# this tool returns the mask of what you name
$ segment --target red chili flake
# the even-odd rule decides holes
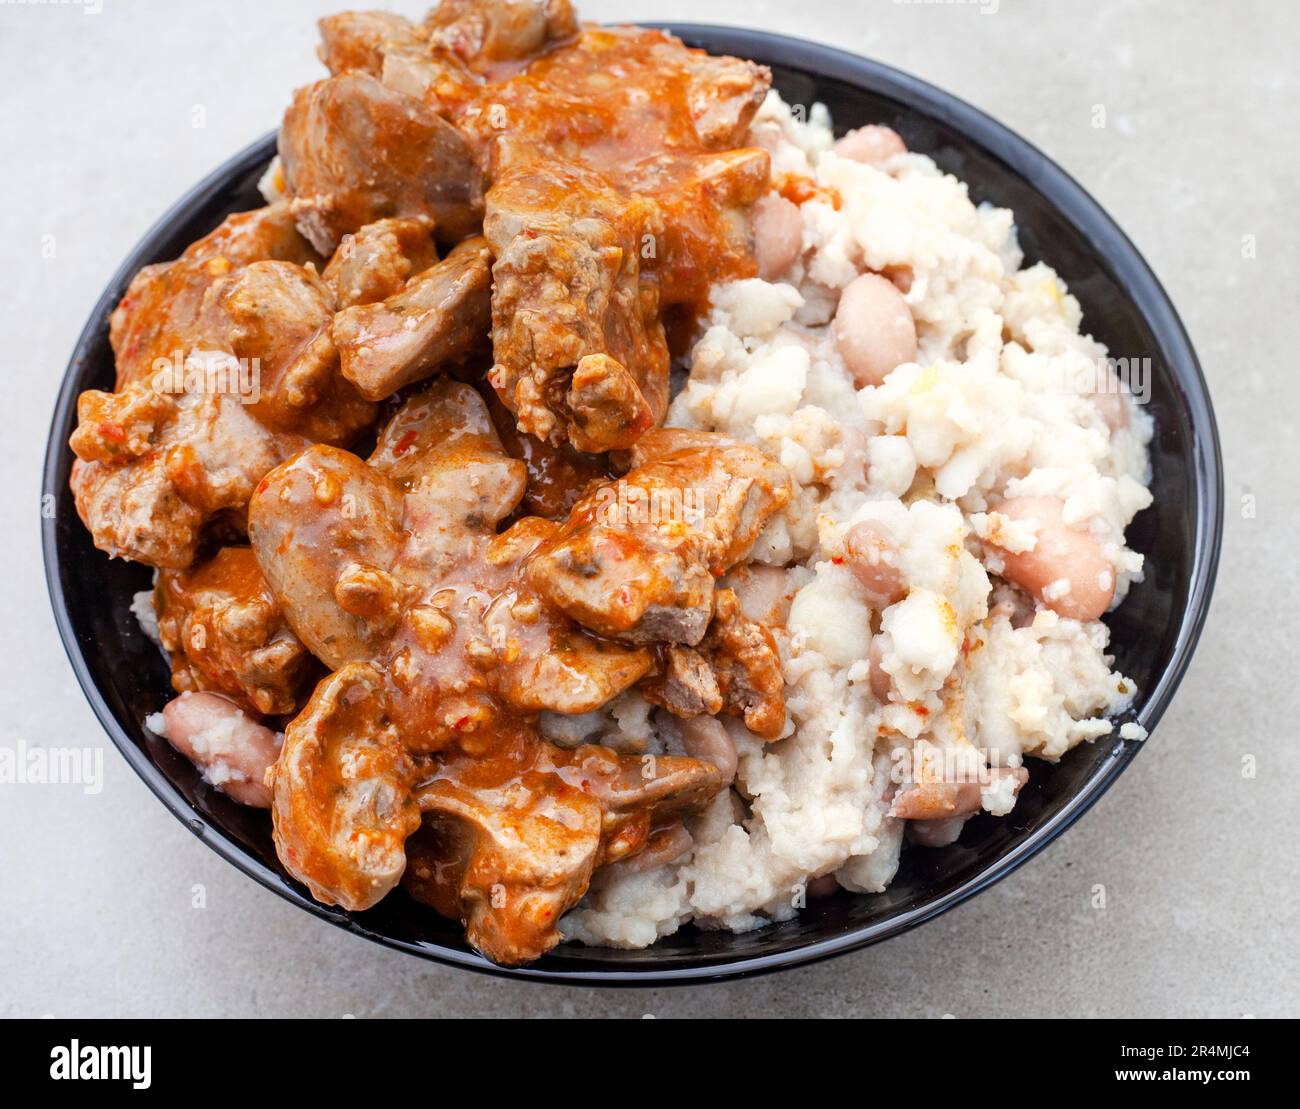
[[[463,731],[470,721],[469,715],[467,715],[458,719],[453,725],[453,730],[458,731]]]
[[[110,421],[102,421],[99,426],[99,431],[102,437],[109,440],[120,443],[125,442],[126,436],[125,431],[120,424]]]
[[[394,453],[400,455],[406,452],[413,444],[417,437],[417,432],[413,429],[406,432],[397,443],[394,447]]]
[[[837,555],[833,555],[831,560],[833,564],[837,565],[841,565],[845,562],[843,556]]]

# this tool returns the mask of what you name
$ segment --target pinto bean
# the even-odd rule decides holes
[[[1128,427],[1129,421],[1128,401],[1123,394],[1114,387],[1100,390],[1092,394],[1090,398],[1096,406],[1104,421],[1112,433]]]
[[[978,781],[951,782],[947,781],[924,781],[913,784],[896,795],[892,803],[890,815],[908,821],[939,823],[952,818],[965,818],[979,812],[982,802],[982,784]],[[1021,768],[996,767],[988,770],[988,779],[991,783],[1010,777],[1014,780],[1013,792],[1017,794],[1028,778],[1028,772]]]
[[[909,839],[920,846],[941,847],[956,841],[966,821],[981,809],[983,788],[976,782],[951,783],[933,782],[913,786],[894,799],[891,815],[908,819],[907,832]],[[1030,776],[1024,768],[994,767],[987,772],[991,783],[1010,777],[1013,782],[1013,795],[1017,794]]]
[[[833,330],[836,346],[857,386],[879,385],[898,365],[915,360],[917,353],[917,334],[912,314],[903,296],[889,280],[876,274],[867,273],[859,276],[844,289],[833,323]]]
[[[914,784],[896,795],[893,801],[890,815],[902,819],[917,821],[933,821],[968,816],[978,811],[980,807],[980,786],[978,782],[959,782],[931,781]]]
[[[944,847],[956,841],[969,817],[964,815],[950,818],[930,820],[914,820],[908,822],[906,829],[909,840],[919,846],[934,848]]]
[[[1114,596],[1115,574],[1099,543],[1088,531],[1068,525],[1064,522],[1062,501],[1049,497],[1020,497],[1003,502],[996,511],[1013,521],[1032,521],[1037,524],[1037,538],[1033,549],[1017,553],[1000,549],[1004,563],[1003,575],[1061,616],[1086,621],[1099,619],[1107,610]]]
[[[834,895],[840,888],[834,874],[825,874],[808,880],[805,887],[806,898],[810,901],[821,899]]]
[[[846,533],[843,544],[844,563],[862,586],[871,604],[882,609],[899,601],[907,594],[902,572],[898,565],[898,549],[888,528],[878,521],[869,520],[853,525]]]
[[[897,155],[907,153],[907,147],[899,135],[889,127],[872,124],[853,130],[837,141],[833,148],[834,153],[842,157],[867,164],[878,165]]]
[[[798,259],[802,250],[803,220],[799,209],[795,204],[778,194],[773,193],[761,197],[752,207],[752,221],[755,256],[758,268],[758,276],[764,280],[773,281],[785,274]]]
[[[264,781],[267,769],[277,760],[281,741],[272,730],[250,718],[235,702],[224,696],[209,692],[186,692],[168,703],[162,713],[167,740],[199,768],[208,782],[242,804],[260,808],[270,808],[271,793]]]
[[[694,758],[713,764],[721,772],[724,788],[734,780],[738,764],[738,757],[735,745],[722,723],[712,716],[700,716],[679,721],[683,744],[687,754]]]

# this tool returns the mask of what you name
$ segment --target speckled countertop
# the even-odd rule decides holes
[[[323,0],[206,3],[103,0],[99,5],[0,5],[0,148],[9,151],[0,221],[0,322],[5,430],[0,440],[0,516],[11,538],[0,593],[8,624],[0,641],[0,741],[104,747],[104,790],[90,797],[74,786],[0,785],[0,1015],[610,1015],[868,1015],[872,1016],[1291,1015],[1300,1011],[1297,717],[1296,649],[1300,384],[1295,215],[1300,167],[1300,9],[1278,3],[1074,2],[896,3],[885,0],[587,0],[582,12],[593,19],[676,19],[741,24],[818,39],[887,61],[966,98],[1021,133],[1074,173],[1137,242],[1177,303],[1206,367],[1223,433],[1228,511],[1222,568],[1208,629],[1183,687],[1145,752],[1077,827],[1021,871],[956,911],[888,943],[832,962],[751,981],[675,990],[593,992],[510,983],[433,966],[368,944],[306,916],[240,875],[175,823],[109,745],[81,695],[56,637],[42,578],[38,532],[40,463],[54,398],[71,345],[105,281],[148,225],[191,183],[276,123],[291,89],[317,76],[312,20],[345,4]],[[1092,907],[1096,884],[1106,888],[1106,908]]]

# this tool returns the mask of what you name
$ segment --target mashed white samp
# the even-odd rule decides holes
[[[1125,528],[1150,501],[1147,453],[1152,421],[1116,385],[1104,347],[1081,332],[1081,308],[1047,264],[1023,268],[1011,211],[971,203],[964,184],[904,147],[888,128],[865,128],[835,145],[824,108],[801,123],[773,92],[756,119],[750,140],[772,152],[774,193],[755,218],[762,278],[719,284],[668,424],[720,432],[757,445],[789,470],[796,494],[754,547],[754,566],[728,579],[750,614],[772,621],[783,659],[788,717],[782,739],[765,744],[732,719],[723,721],[739,753],[734,786],[688,823],[694,846],[671,863],[601,881],[563,922],[567,936],[598,945],[643,946],[693,920],[700,927],[742,930],[793,917],[829,876],[852,891],[880,891],[893,879],[906,831],[918,845],[950,842],[973,812],[1010,813],[1024,778],[1024,756],[1056,760],[1077,743],[1111,733],[1108,719],[1132,703],[1133,683],[1111,670],[1103,615],[1141,576],[1142,558],[1125,545]],[[569,731],[626,750],[681,751],[681,724],[630,693]]]

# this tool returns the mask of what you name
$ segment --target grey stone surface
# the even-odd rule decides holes
[[[105,788],[93,797],[72,786],[0,786],[0,1013],[76,1015],[870,1015],[874,1016],[1295,1015],[1300,1007],[1296,650],[1300,380],[1295,236],[1300,124],[1300,10],[1284,3],[1043,3],[1003,0],[996,6],[815,0],[588,0],[589,18],[679,18],[743,24],[819,39],[885,60],[963,96],[1037,143],[1088,187],[1142,248],[1181,310],[1210,377],[1224,438],[1229,506],[1222,570],[1208,631],[1177,700],[1142,756],[1082,822],[1038,859],[975,901],[897,940],[834,962],[757,980],[681,990],[591,992],[489,980],[384,951],[299,913],[219,860],[171,819],[109,746],[81,696],[56,638],[42,581],[38,540],[39,467],[50,412],[68,352],[104,281],[147,226],[191,183],[276,122],[292,87],[316,76],[311,19],[344,4],[322,0],[156,3],[104,0],[98,15],[68,5],[0,6],[0,147],[6,158],[0,225],[0,334],[4,334],[0,509],[9,539],[0,577],[0,740],[104,747]],[[1094,885],[1105,885],[1106,909],[1092,908]],[[192,908],[195,886],[205,890],[206,909]]]

